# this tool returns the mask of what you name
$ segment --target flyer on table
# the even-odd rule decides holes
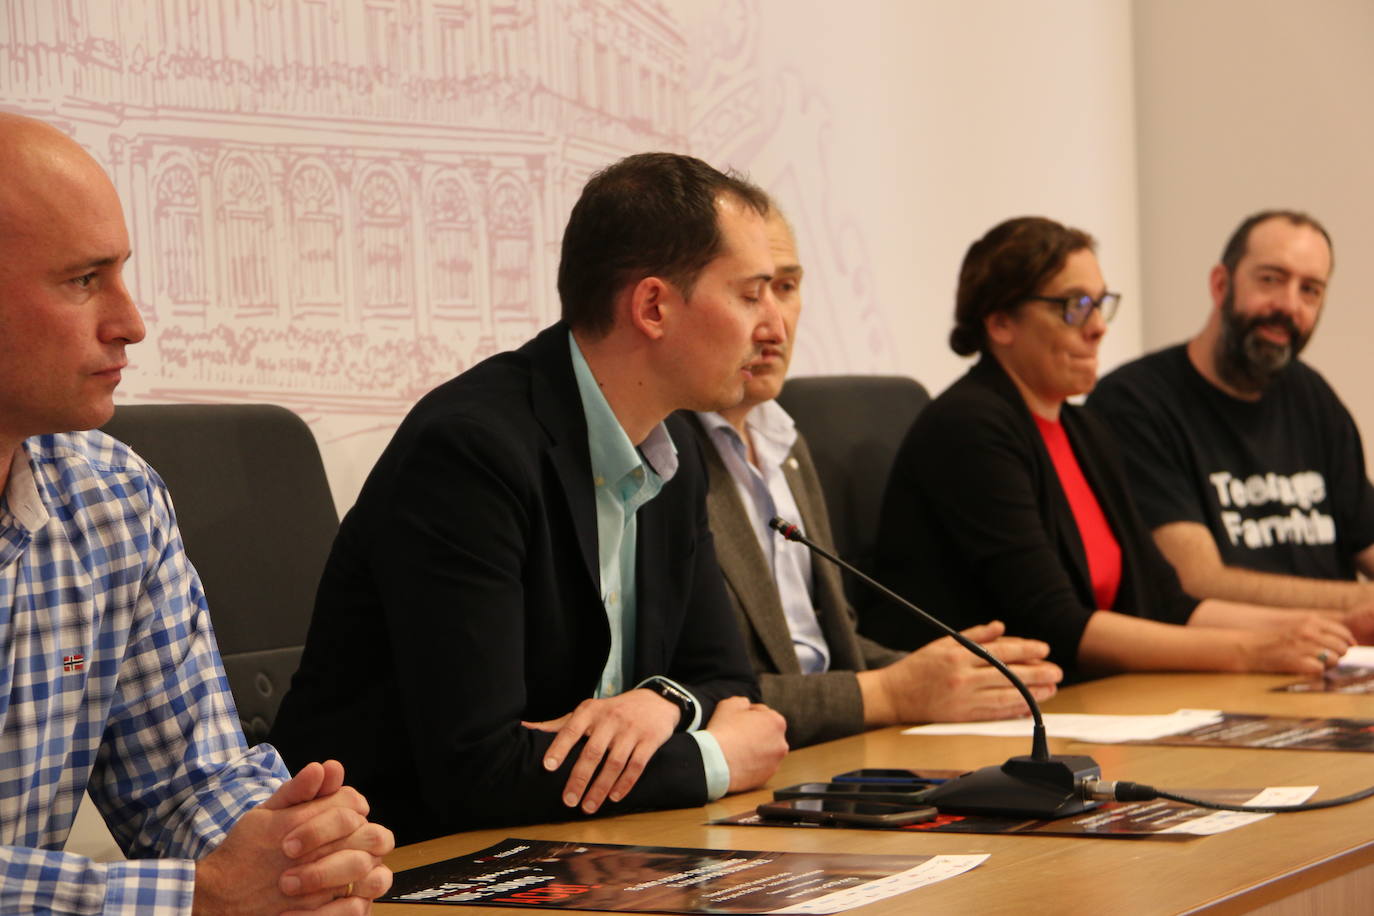
[[[476,853],[397,873],[391,892],[380,901],[388,902],[702,914],[837,913],[961,874],[984,862],[986,855],[890,856],[699,849],[583,843],[509,838]]]

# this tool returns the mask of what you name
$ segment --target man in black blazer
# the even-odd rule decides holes
[[[405,843],[480,826],[558,819],[608,808],[694,805],[766,781],[786,751],[783,718],[761,705],[721,579],[705,512],[706,475],[696,443],[669,414],[677,408],[717,409],[740,401],[751,364],[782,319],[769,287],[773,267],[763,225],[769,202],[760,190],[687,156],[648,154],[622,160],[589,180],[566,228],[558,279],[564,319],[519,349],[487,360],[425,396],[404,420],[346,516],[323,577],[302,663],[271,735],[290,763],[319,753],[342,760],[382,821]]]

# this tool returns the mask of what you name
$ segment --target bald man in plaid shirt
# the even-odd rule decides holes
[[[166,490],[155,472],[122,444],[92,429],[110,418],[127,346],[143,339],[143,323],[123,284],[121,270],[131,254],[119,199],[100,166],[60,131],[29,118],[0,114],[0,346],[0,802],[0,912],[124,913],[173,912],[275,913],[298,910],[361,914],[391,883],[381,859],[394,845],[389,830],[366,821],[367,803],[344,783],[338,762],[310,763],[292,779],[270,745],[246,748],[220,661],[199,581],[184,553]],[[102,865],[62,850],[83,793],[88,789],[130,861]]]

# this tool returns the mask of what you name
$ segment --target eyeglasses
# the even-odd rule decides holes
[[[1085,323],[1094,309],[1100,309],[1104,322],[1111,322],[1121,301],[1121,293],[1107,292],[1097,299],[1086,295],[1078,296],[1052,297],[1035,295],[1024,297],[1028,300],[1049,302],[1061,306],[1063,320],[1070,326],[1078,326]]]

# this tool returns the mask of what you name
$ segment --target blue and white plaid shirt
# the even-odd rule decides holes
[[[241,815],[268,797],[288,774],[270,745],[246,749],[217,650],[201,585],[184,552],[165,487],[154,471],[122,444],[99,432],[32,437],[15,453],[0,513],[0,912],[129,913],[191,911],[195,860],[214,848]],[[61,851],[86,788],[131,861],[104,865]]]

